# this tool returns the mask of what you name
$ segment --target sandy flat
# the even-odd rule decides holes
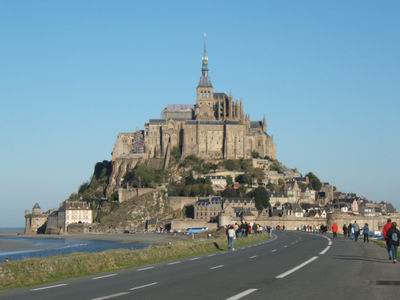
[[[177,235],[171,234],[147,233],[121,234],[92,233],[84,233],[80,234],[45,235],[22,236],[25,238],[39,239],[44,238],[46,239],[51,238],[55,239],[78,240],[89,240],[112,241],[126,243],[131,243],[138,242],[136,243],[155,244],[162,244],[166,243],[180,240],[187,239],[187,237],[181,234]],[[18,248],[18,250],[23,250],[22,248]],[[7,247],[13,247],[11,246],[4,246]],[[19,243],[21,241],[15,241]],[[11,236],[9,235],[3,235],[6,236]],[[2,236],[0,233],[0,238]],[[20,244],[23,246],[23,243]]]
[[[1,239],[1,236],[0,239],[0,252],[18,251],[23,250],[30,250],[34,248],[34,245],[33,247],[32,242],[24,240],[8,239]]]

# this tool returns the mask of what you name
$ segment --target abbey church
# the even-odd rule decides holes
[[[209,77],[208,62],[208,55],[205,45],[202,60],[201,76],[196,89],[196,105],[168,105],[162,110],[160,119],[151,119],[145,124],[144,129],[139,131],[119,134],[113,150],[112,157],[113,161],[125,158],[140,158],[145,159],[169,157],[171,149],[178,148],[182,158],[193,155],[206,160],[211,160],[251,158],[254,151],[262,157],[276,158],[275,146],[272,137],[267,134],[267,126],[265,118],[259,121],[251,121],[249,116],[245,112],[243,103],[224,93],[216,92]]]

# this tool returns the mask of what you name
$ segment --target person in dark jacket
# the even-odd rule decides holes
[[[392,222],[392,226],[387,233],[387,237],[391,248],[391,252],[393,257],[393,263],[396,263],[397,261],[397,249],[399,245],[400,241],[400,232],[397,228],[397,224],[394,222]]]
[[[363,228],[363,240],[365,244],[365,242],[369,243],[369,228],[368,223],[365,223],[364,227]]]
[[[347,232],[348,234],[348,238],[349,238],[353,239],[352,232],[352,225],[353,224],[349,223]]]
[[[347,237],[347,231],[348,229],[345,223],[342,228],[343,232],[343,235],[346,240]]]

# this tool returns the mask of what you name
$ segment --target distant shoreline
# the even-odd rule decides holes
[[[8,227],[10,228],[0,228],[0,236],[11,236],[22,235],[24,232],[24,228],[12,227]]]

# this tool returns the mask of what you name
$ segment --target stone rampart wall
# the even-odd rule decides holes
[[[167,197],[167,202],[170,207],[175,211],[181,210],[186,206],[194,205],[198,199],[197,197],[184,197],[174,196],[171,196]]]
[[[211,230],[217,229],[217,223],[209,223],[205,221],[192,219],[184,219],[178,220],[180,219],[176,219],[171,221],[171,230],[175,231],[178,230],[184,231],[188,228],[193,227],[207,227]]]
[[[326,218],[317,218],[301,217],[303,218],[288,216],[286,217],[266,217],[256,218],[255,222],[263,226],[270,226],[274,228],[277,226],[284,227],[288,230],[295,230],[302,227],[306,225],[318,227],[327,223]]]
[[[393,222],[395,222],[399,224],[400,220],[400,214],[395,214],[387,216],[363,217],[365,216],[354,216],[346,214],[328,214],[327,222],[328,224],[328,229],[330,229],[333,223],[337,224],[339,228],[339,232],[342,233],[343,224],[347,225],[356,221],[359,225],[361,229],[367,222],[371,231],[382,231],[383,226],[386,224],[388,218],[391,218]]]
[[[146,193],[155,192],[156,190],[152,188],[134,188],[126,189],[120,188],[118,191],[118,198],[120,203],[122,203],[130,200],[136,197],[146,194]]]

